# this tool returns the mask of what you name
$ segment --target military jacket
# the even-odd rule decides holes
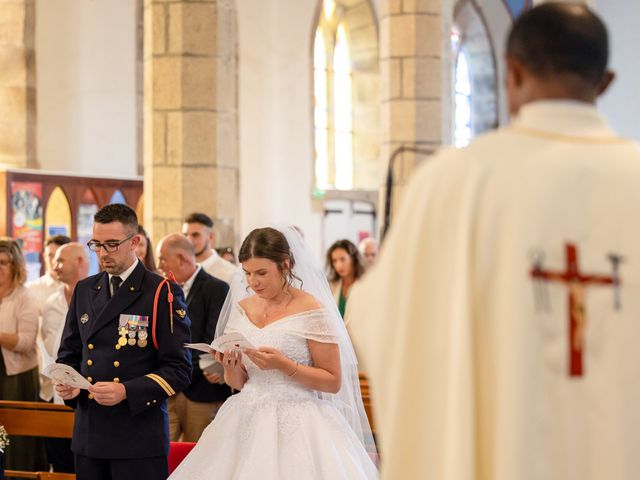
[[[145,269],[141,261],[110,299],[109,276],[105,271],[77,283],[69,308],[57,361],[72,366],[91,382],[120,382],[125,386],[127,398],[115,406],[100,406],[87,390],[82,390],[79,396],[68,402],[76,411],[72,447],[75,453],[94,458],[143,458],[168,454],[169,444],[167,398],[186,388],[191,382],[191,353],[183,344],[190,341],[190,325],[182,289],[174,283],[170,283],[173,299],[173,319],[170,318],[167,283],[163,286],[158,299],[156,328],[157,350],[152,341],[152,322],[154,298],[162,277]]]

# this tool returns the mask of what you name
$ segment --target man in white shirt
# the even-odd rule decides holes
[[[182,232],[189,240],[193,244],[197,261],[207,273],[229,284],[233,276],[238,269],[235,265],[220,257],[216,251],[212,248],[215,243],[215,236],[212,219],[204,213],[195,212],[187,216],[183,224]]]
[[[57,251],[53,261],[53,270],[61,285],[47,300],[43,309],[41,333],[43,342],[48,356],[55,361],[57,356],[61,338],[70,301],[77,283],[88,276],[89,268],[89,257],[87,249],[81,244],[76,242],[71,242],[60,247]],[[54,396],[53,387],[50,380],[45,377],[41,384],[40,398],[46,401],[51,401]],[[55,403],[63,404],[62,400],[58,398]]]
[[[608,68],[608,35],[602,22],[585,4],[549,2],[527,11],[515,21],[507,45],[507,84],[509,104],[514,119],[511,124],[479,138],[463,149],[447,149],[430,158],[415,172],[390,229],[377,264],[355,288],[349,301],[350,331],[370,379],[382,456],[383,479],[493,480],[640,479],[640,457],[636,447],[640,432],[640,266],[640,225],[635,221],[640,210],[640,150],[636,144],[615,134],[595,108],[596,100],[613,79]]]
[[[56,360],[69,304],[77,283],[88,276],[89,268],[89,257],[88,252],[84,245],[75,242],[62,245],[58,248],[52,263],[53,270],[61,285],[47,300],[43,308],[41,334],[45,349],[52,362]],[[74,462],[70,439],[61,439],[47,438],[45,442],[48,463],[52,465],[55,472],[74,473]],[[50,379],[41,375],[40,397],[43,401],[64,404],[63,400],[55,392]]]
[[[41,312],[48,297],[54,293],[61,285],[53,268],[53,260],[58,248],[72,241],[70,238],[64,235],[56,235],[47,239],[42,255],[45,266],[45,274],[33,281],[26,283],[26,287],[33,293],[37,300],[39,308]]]

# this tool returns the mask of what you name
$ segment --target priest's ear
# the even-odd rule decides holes
[[[506,75],[506,87],[509,110],[512,115],[516,114],[521,106],[527,102],[525,84],[529,72],[519,60],[511,56],[507,56],[506,59],[507,70]]]
[[[597,90],[597,96],[600,96],[605,93],[616,78],[616,73],[611,70],[606,70],[604,74],[603,78]]]

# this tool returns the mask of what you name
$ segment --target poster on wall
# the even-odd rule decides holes
[[[43,218],[42,195],[42,182],[11,182],[12,208],[12,237],[21,241],[26,263],[28,280],[33,280],[39,277],[41,268],[40,258],[43,242]]]
[[[89,241],[91,240],[93,232],[93,218],[99,207],[93,203],[83,203],[78,206],[77,227],[77,234],[78,242],[85,245]],[[95,252],[89,252],[90,258],[89,276],[99,272],[99,267],[97,258]]]

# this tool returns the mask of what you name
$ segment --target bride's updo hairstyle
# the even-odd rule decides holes
[[[273,261],[276,265],[283,278],[283,285],[293,286],[294,279],[301,283],[303,282],[293,273],[295,264],[295,260],[291,252],[290,247],[284,235],[279,230],[269,227],[255,229],[250,232],[241,245],[238,256],[238,261],[242,263],[252,258],[261,258]],[[289,260],[289,269],[285,269],[285,262]]]

